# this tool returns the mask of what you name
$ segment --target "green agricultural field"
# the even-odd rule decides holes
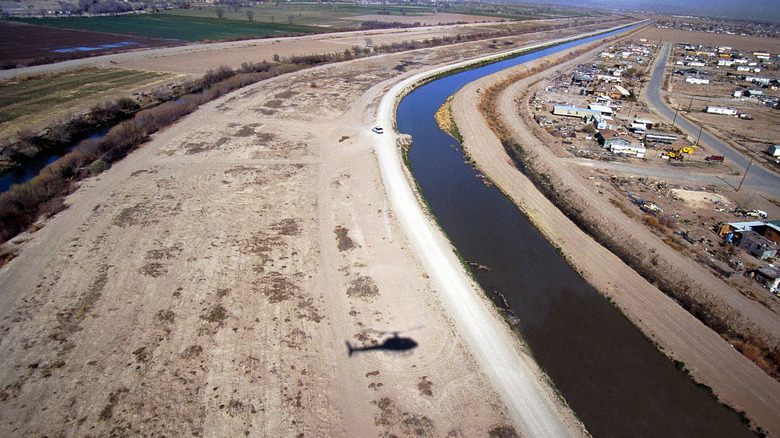
[[[365,15],[404,16],[418,16],[432,13],[434,8],[417,6],[392,6],[343,4],[325,5],[294,3],[280,3],[279,6],[269,4],[252,7],[241,7],[237,9],[223,6],[224,18],[239,21],[248,21],[247,11],[251,11],[254,22],[288,24],[317,27],[320,32],[330,30],[347,29],[359,26],[360,22],[350,18]],[[216,8],[204,8],[202,9],[183,9],[166,12],[168,14],[204,18],[216,18]]]
[[[139,89],[151,87],[174,80],[178,76],[165,73],[112,69],[87,69],[79,71],[25,79],[18,81],[0,83],[0,138],[5,138],[27,128],[36,129],[49,122],[58,120],[71,113],[85,110],[100,102],[112,100],[121,95],[127,95]]]
[[[325,5],[290,3],[280,3],[279,6],[268,4],[249,8],[245,7],[234,8],[226,6],[220,7],[224,18],[217,18],[217,7],[172,10],[163,13],[81,18],[27,18],[18,20],[26,23],[72,29],[186,41],[215,41],[259,37],[310,34],[358,27],[360,22],[348,18],[361,15],[378,14],[393,16],[413,16],[433,12],[431,7],[364,5]],[[251,11],[252,21],[250,21],[247,11]]]
[[[548,19],[592,16],[593,12],[591,11],[573,8],[565,8],[549,6],[531,5],[504,3],[471,3],[473,4],[460,5],[443,9],[442,12],[448,12],[486,16],[496,18],[504,18],[514,20]]]
[[[212,10],[213,18],[179,15],[169,13],[129,15],[106,17],[74,18],[41,18],[21,19],[19,20],[32,24],[90,31],[186,41],[227,40],[254,37],[306,34],[321,32],[321,28],[294,24],[249,22],[245,14],[243,20],[226,19],[218,19]]]

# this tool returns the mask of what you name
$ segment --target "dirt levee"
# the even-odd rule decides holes
[[[472,82],[456,94],[452,106],[453,115],[465,142],[464,146],[479,168],[517,204],[541,232],[555,245],[560,247],[567,260],[599,291],[614,301],[619,309],[649,338],[661,345],[665,354],[686,364],[696,378],[710,386],[721,400],[747,413],[760,426],[774,434],[780,429],[775,407],[780,400],[780,385],[703,324],[595,241],[552,204],[516,166],[479,112],[480,92],[530,67],[521,66]],[[526,160],[549,179],[557,192],[562,194],[573,209],[597,226],[607,228],[612,235],[627,242],[640,242],[630,248],[637,254],[657,254],[662,263],[678,263],[677,269],[685,268],[689,279],[706,285],[697,291],[724,306],[742,327],[754,324],[774,341],[779,333],[777,315],[719,285],[720,281],[664,244],[638,222],[627,221],[623,213],[583,182],[584,178],[571,168],[567,162],[556,157],[549,147],[536,136],[541,129],[526,115],[531,114],[528,103],[539,76],[531,76],[507,87],[496,99],[502,122],[512,134],[512,139],[522,146]],[[583,56],[568,63],[569,68],[590,58]],[[550,75],[564,67],[557,67],[546,73]]]

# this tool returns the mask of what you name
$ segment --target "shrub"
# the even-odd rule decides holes
[[[101,173],[109,168],[110,166],[107,162],[101,159],[98,159],[91,163],[89,167],[89,170],[92,175],[96,175]]]
[[[646,225],[652,227],[658,227],[659,223],[659,219],[656,216],[652,215],[644,215],[642,219],[645,224]]]

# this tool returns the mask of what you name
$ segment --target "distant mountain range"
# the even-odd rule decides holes
[[[591,8],[604,8],[631,11],[646,11],[656,13],[716,17],[746,20],[754,20],[764,22],[780,23],[780,1],[776,0],[690,0],[676,1],[662,0],[658,1],[644,0],[535,0],[528,3],[539,3],[555,5]]]

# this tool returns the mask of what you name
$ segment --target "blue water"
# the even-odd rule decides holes
[[[48,165],[55,162],[62,156],[72,150],[79,141],[74,141],[72,146],[51,151],[45,154],[25,162],[0,177],[0,193],[7,191],[12,185],[21,184],[35,177]],[[108,131],[109,127],[104,127],[83,138],[99,138],[105,135]]]
[[[413,136],[410,159],[414,175],[439,223],[466,260],[488,266],[492,272],[476,271],[475,275],[483,289],[497,302],[504,299],[520,321],[518,328],[536,358],[591,434],[597,437],[727,437],[753,436],[734,413],[718,404],[705,390],[698,387],[653,346],[636,328],[580,277],[498,189],[484,185],[470,165],[466,164],[455,140],[437,127],[433,115],[446,98],[468,83],[487,74],[610,35],[606,34],[550,48],[443,78],[418,88],[403,99],[398,108],[397,119],[399,131]]]
[[[121,43],[104,44],[97,46],[92,47],[88,46],[81,46],[59,49],[55,49],[50,51],[57,53],[71,53],[78,52],[91,51],[114,48],[125,47],[134,45],[138,45],[138,43],[132,42],[119,42]]]

